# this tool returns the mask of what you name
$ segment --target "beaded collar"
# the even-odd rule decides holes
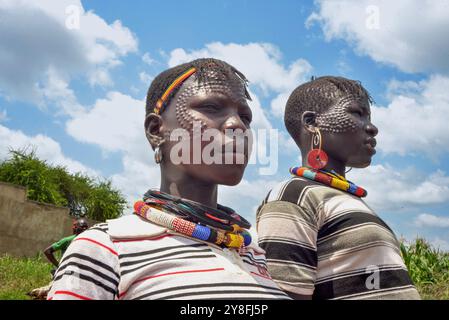
[[[335,171],[317,170],[307,167],[293,167],[289,170],[292,174],[298,176],[322,183],[331,187],[345,191],[359,197],[367,197],[367,191],[344,178],[344,177],[336,173]]]
[[[251,236],[246,229],[250,228],[249,222],[229,208],[218,205],[217,209],[211,208],[190,200],[175,197],[169,194],[154,190],[149,190],[144,197],[144,201],[137,201],[134,206],[135,215],[136,214],[151,222],[187,236],[213,243],[222,247],[237,248],[248,246],[251,242]]]

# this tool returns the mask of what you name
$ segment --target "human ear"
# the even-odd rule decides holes
[[[316,119],[317,115],[316,112],[310,111],[304,111],[301,117],[301,122],[305,129],[310,132],[313,133],[315,132],[316,123]]]
[[[153,150],[160,144],[163,139],[164,141],[162,128],[163,124],[162,116],[152,113],[146,117],[144,125],[145,127],[145,133],[147,138],[153,149]]]

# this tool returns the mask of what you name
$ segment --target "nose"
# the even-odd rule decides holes
[[[378,129],[375,125],[370,122],[370,123],[367,124],[365,129],[368,134],[374,137],[375,136],[378,134]]]
[[[243,131],[244,131],[248,128],[246,126],[241,119],[239,115],[235,114],[233,114],[224,121],[222,129],[225,130],[229,129],[233,130],[240,129]]]

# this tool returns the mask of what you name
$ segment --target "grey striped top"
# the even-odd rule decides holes
[[[283,290],[297,294],[310,296],[314,299],[420,299],[419,295],[410,278],[406,267],[401,256],[399,244],[394,234],[385,222],[376,215],[362,199],[350,194],[301,177],[295,177],[273,188],[259,208],[257,214],[257,229],[259,237],[259,245],[265,250],[270,274]]]

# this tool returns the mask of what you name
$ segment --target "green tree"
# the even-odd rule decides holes
[[[10,150],[10,157],[0,163],[0,181],[21,185],[27,187],[29,199],[42,202],[69,207],[71,216],[78,217],[84,216],[98,221],[102,221],[115,218],[121,215],[126,206],[126,201],[120,191],[113,188],[110,181],[91,177],[80,173],[71,174],[64,166],[53,166],[42,160],[37,157],[35,150],[29,151],[26,148],[21,150]]]
[[[25,150],[10,150],[10,158],[0,163],[0,181],[21,185],[27,187],[28,191],[28,198],[32,200],[59,205],[65,205],[67,204],[64,198],[60,194],[58,186],[52,178],[52,174],[50,166],[44,161],[37,158],[34,151],[28,152]]]

